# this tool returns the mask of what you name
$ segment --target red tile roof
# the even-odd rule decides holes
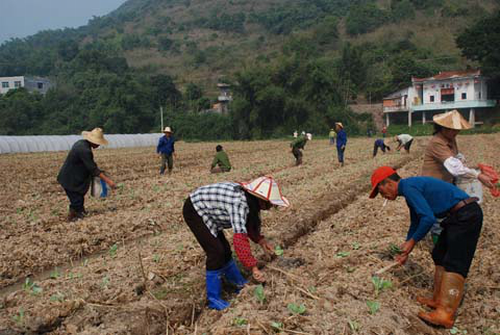
[[[480,70],[466,70],[464,71],[449,71],[441,72],[438,74],[432,77],[424,78],[420,78],[412,77],[412,82],[420,82],[432,80],[443,80],[455,78],[468,77],[480,76],[481,75]]]

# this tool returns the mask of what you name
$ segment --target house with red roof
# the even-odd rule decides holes
[[[433,77],[421,78],[412,77],[412,86],[395,92],[383,99],[383,111],[386,127],[393,123],[401,123],[406,121],[410,127],[415,122],[421,120],[422,124],[432,119],[432,115],[456,109],[460,111],[469,121],[473,126],[482,123],[481,116],[496,105],[496,101],[488,98],[487,78],[481,75],[480,70],[467,70],[463,71],[453,71],[441,72]]]

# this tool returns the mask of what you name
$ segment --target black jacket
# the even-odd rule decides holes
[[[72,147],[58,175],[57,180],[62,186],[66,190],[83,194],[87,192],[89,188],[92,176],[98,176],[101,172],[94,161],[91,145],[87,140],[79,140]]]

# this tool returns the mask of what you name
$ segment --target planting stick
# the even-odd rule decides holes
[[[301,288],[297,286],[292,284],[293,288],[294,287],[305,294],[312,298],[316,300],[320,300],[320,298],[312,294],[306,290]]]
[[[275,267],[268,264],[267,263],[266,267],[272,270],[274,270],[286,275],[292,278],[293,278],[298,281],[302,281],[300,280],[302,279],[297,276],[287,272],[281,269]]]
[[[394,267],[400,265],[399,262],[395,262],[375,272],[374,275],[380,275]]]

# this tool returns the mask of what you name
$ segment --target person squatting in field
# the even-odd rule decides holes
[[[305,133],[306,132],[302,132],[302,134],[295,139],[290,145],[292,154],[293,154],[296,160],[296,166],[298,166],[302,164],[302,158],[303,154],[301,150],[302,148],[303,150],[308,140],[308,138]]]
[[[389,146],[385,145],[384,140],[382,139],[376,139],[374,143],[373,154],[373,158],[376,157],[379,147],[385,155],[386,149],[390,151],[391,150]]]
[[[90,132],[86,131],[81,132],[84,139],[78,141],[74,144],[69,152],[67,157],[57,176],[57,180],[64,189],[70,201],[69,212],[67,219],[68,223],[83,218],[86,214],[84,203],[84,198],[89,189],[91,182],[91,177],[98,177],[105,181],[111,188],[116,188],[115,183],[102,172],[97,166],[94,160],[92,149],[96,149],[101,145],[107,145],[108,141],[104,137],[102,129],[96,128]]]
[[[210,172],[213,173],[221,173],[228,172],[231,170],[231,166],[228,155],[227,154],[223,149],[224,148],[220,145],[216,145],[216,154],[212,162]]]
[[[423,239],[436,221],[436,216],[445,218],[441,223],[443,230],[433,251],[432,256],[436,269],[434,279],[434,291],[433,298],[417,297],[417,301],[433,309],[432,313],[420,312],[419,317],[432,324],[451,328],[454,323],[454,316],[463,296],[464,286],[475,252],[482,226],[483,214],[477,198],[471,197],[454,185],[432,177],[413,177],[402,179],[392,167],[383,166],[374,171],[371,178],[372,189],[369,197],[374,199],[379,192],[387,200],[394,200],[399,196],[403,196],[410,211],[410,225],[405,242],[401,247],[402,253],[395,258],[402,265],[406,262],[416,243]]]
[[[468,168],[465,164],[465,157],[459,152],[456,137],[460,131],[473,128],[462,116],[457,110],[448,112],[434,115],[433,118],[435,131],[425,150],[421,174],[423,176],[433,177],[455,185],[462,185],[456,181],[477,179],[484,185],[489,188],[494,187],[490,177],[478,170]],[[434,245],[436,243],[442,230],[438,220],[431,229],[431,234]]]
[[[175,149],[174,145],[175,143],[175,139],[172,134],[172,131],[170,127],[166,127],[164,130],[164,135],[159,140],[157,147],[157,154],[161,157],[161,161],[160,174],[163,175],[167,166],[168,166],[168,174],[171,174],[173,167],[173,154],[175,157]]]
[[[337,122],[335,125],[335,129],[337,133],[337,140],[336,149],[337,147],[338,161],[343,168],[344,164],[344,153],[346,148],[347,140],[347,136],[344,130],[343,124],[341,122]]]
[[[403,147],[408,154],[410,153],[410,148],[413,142],[413,138],[411,135],[407,134],[402,134],[395,136],[394,139],[398,144],[396,151],[400,151],[401,147],[402,149]]]
[[[259,282],[266,282],[265,274],[258,269],[257,260],[253,257],[248,238],[259,244],[266,254],[273,254],[274,248],[264,237],[261,233],[261,224],[260,211],[270,209],[275,206],[289,207],[289,201],[281,195],[281,191],[276,181],[269,177],[260,177],[248,183],[223,182],[200,187],[190,194],[184,203],[183,216],[187,224],[206,254],[206,287],[208,304],[210,308],[220,310],[229,307],[229,303],[221,298],[222,288],[221,278],[225,276],[226,280],[240,289],[248,282],[241,274],[232,257],[231,247],[225,237],[223,230],[232,228],[234,232],[233,243],[236,254],[243,265],[252,271],[253,278]]]

